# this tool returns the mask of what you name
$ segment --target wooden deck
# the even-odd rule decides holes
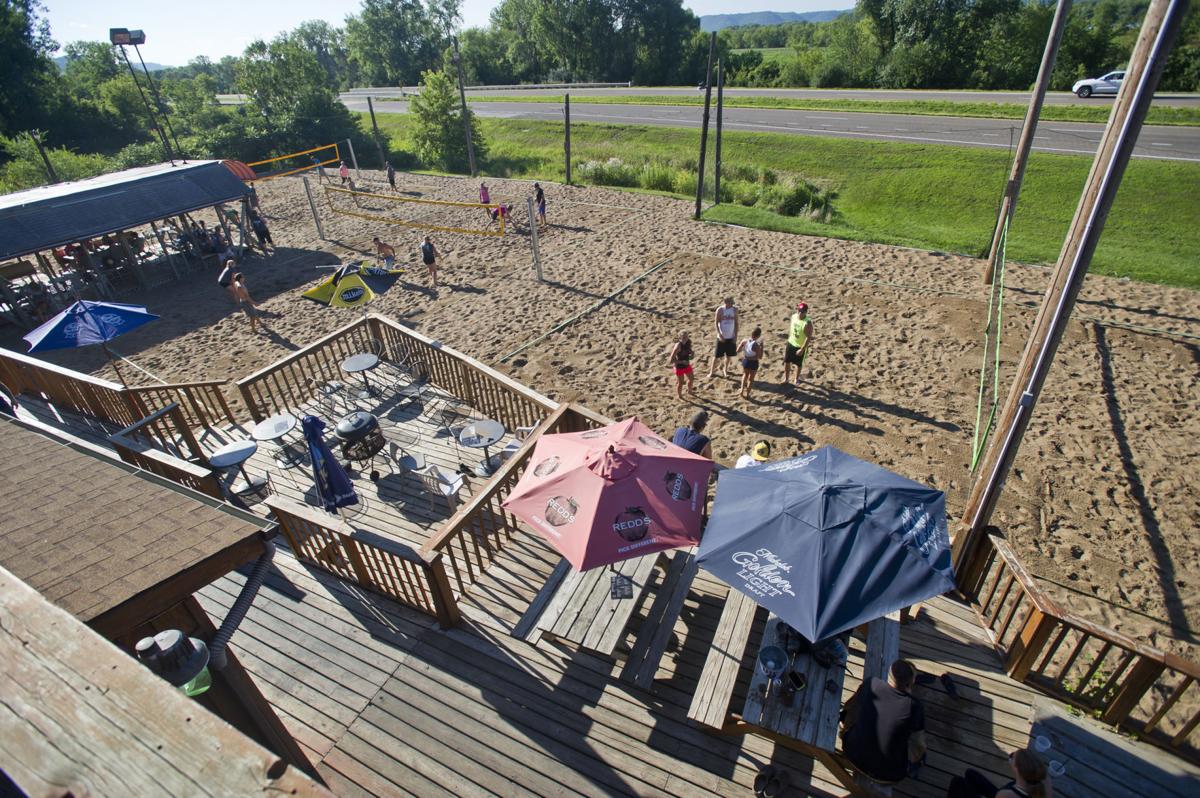
[[[845,793],[829,771],[801,754],[757,736],[717,736],[689,723],[686,716],[729,588],[700,570],[690,589],[650,692],[620,680],[621,664],[661,586],[661,574],[642,598],[612,660],[546,637],[531,645],[510,634],[561,558],[537,537],[523,530],[504,546],[488,569],[460,600],[463,624],[445,632],[428,616],[300,562],[282,545],[275,567],[232,642],[237,655],[334,792],[343,795],[749,795],[757,769],[769,761],[790,771],[795,794],[840,795]],[[953,701],[938,688],[917,688],[927,710],[930,756],[918,780],[899,784],[897,796],[943,796],[950,778],[971,766],[1002,779],[1010,750],[1030,744],[1032,703],[1043,694],[1008,677],[970,606],[942,597],[925,605],[917,620],[901,628],[901,653],[926,673],[952,673],[961,697]],[[366,504],[349,516],[354,527],[415,548],[447,517],[445,508],[433,509],[413,478],[400,479],[383,468],[379,483],[355,477]],[[426,413],[378,407],[384,422],[410,426],[422,433],[416,451],[448,470],[480,458],[477,450],[459,449]],[[264,446],[247,466],[254,473],[269,473],[275,492],[302,502],[311,498],[312,480],[306,466],[281,472]],[[243,577],[235,572],[202,590],[198,599],[216,623],[223,618],[240,590]],[[101,443],[112,429],[76,418],[53,419],[48,408],[26,401],[25,407],[44,420],[67,424],[74,435]],[[858,688],[864,667],[862,641],[853,641],[843,700]],[[744,666],[730,706],[741,707],[751,672]],[[241,429],[202,435],[204,448],[218,446]],[[760,609],[748,650],[755,650],[767,615]],[[472,476],[462,498],[483,488],[484,481]]]
[[[439,630],[429,618],[301,564],[284,552],[233,642],[239,656],[336,793],[351,795],[623,794],[692,796],[749,794],[757,767],[771,761],[792,771],[793,783],[816,794],[843,794],[831,775],[802,755],[758,737],[718,737],[689,724],[685,716],[728,589],[701,571],[692,588],[651,692],[642,691],[618,679],[620,664],[544,640],[532,646],[508,634],[559,557],[533,535],[520,535],[463,601],[464,625],[449,632]],[[959,686],[959,701],[923,687],[930,737],[929,762],[918,781],[901,784],[899,795],[942,796],[951,777],[969,766],[1002,774],[1009,750],[1028,744],[1033,690],[1007,679],[969,607],[940,598],[901,631],[901,651],[925,671],[952,673]],[[240,590],[240,577],[233,575],[203,590],[200,603],[216,618],[222,617]],[[855,643],[844,698],[857,688],[862,671],[862,647]],[[733,702],[739,707],[750,672],[746,670]],[[643,618],[651,600],[647,594],[636,618]],[[637,633],[636,619],[623,646]]]

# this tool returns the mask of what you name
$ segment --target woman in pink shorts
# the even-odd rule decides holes
[[[669,364],[673,367],[677,382],[676,389],[679,398],[683,400],[683,387],[686,380],[689,395],[694,395],[693,384],[694,380],[692,363],[691,362],[694,355],[692,343],[686,330],[680,334],[669,355]]]

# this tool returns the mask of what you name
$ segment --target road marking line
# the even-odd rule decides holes
[[[1150,146],[1157,147],[1171,147],[1175,145],[1167,143],[1150,143]]]

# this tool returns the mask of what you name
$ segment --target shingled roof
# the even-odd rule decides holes
[[[147,598],[155,589],[178,580],[184,587],[199,580],[195,590],[213,579],[201,574],[222,561],[222,574],[261,553],[265,520],[233,509],[120,462],[110,460],[0,417],[0,550],[0,565],[85,623],[93,624],[107,613]],[[141,609],[153,613],[154,606]]]

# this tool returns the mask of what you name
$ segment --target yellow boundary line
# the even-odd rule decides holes
[[[304,155],[324,149],[334,148],[335,152],[335,160],[337,159],[336,155],[339,151],[337,142],[329,145],[323,145],[309,149],[304,151],[300,151],[272,158],[245,164],[249,167],[252,167],[293,157]]]
[[[475,208],[488,209],[494,209],[500,206],[493,204],[471,203],[461,202],[397,197],[390,195],[359,191],[352,191],[340,187],[324,186],[324,190],[355,195],[361,197],[373,197],[394,202],[401,202]]]

